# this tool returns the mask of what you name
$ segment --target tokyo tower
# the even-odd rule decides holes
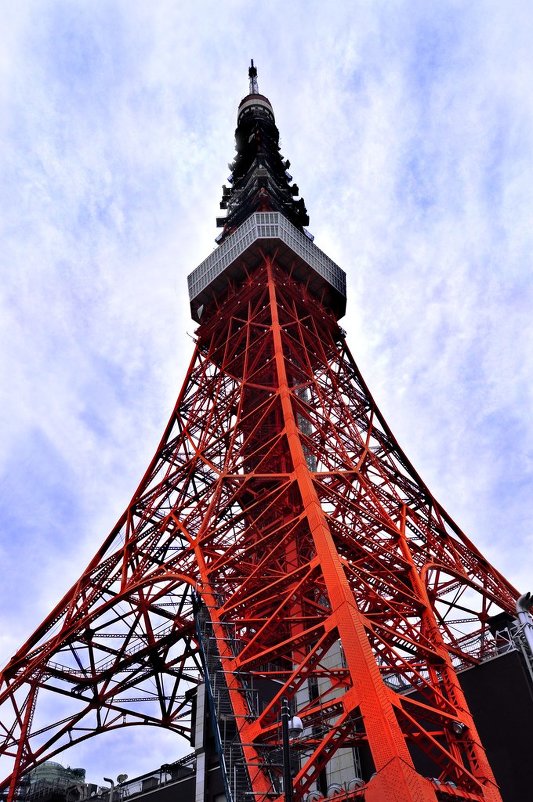
[[[326,794],[369,802],[498,801],[502,799],[458,678],[458,671],[481,663],[498,647],[493,622],[501,615],[516,616],[517,592],[477,550],[432,495],[394,438],[359,372],[338,322],[345,312],[345,273],[312,243],[305,204],[281,154],[272,104],[258,91],[257,72],[252,61],[249,93],[238,106],[235,156],[222,198],[218,248],[188,277],[192,316],[198,325],[194,353],[181,391],[154,457],[127,508],[76,583],[8,663],[0,676],[2,784],[12,802],[23,774],[74,744],[119,727],[160,725],[189,740],[203,700],[210,715],[229,802],[275,802],[292,789],[295,800],[314,802]],[[292,739],[289,774],[280,766],[281,705],[300,721],[299,734]]]

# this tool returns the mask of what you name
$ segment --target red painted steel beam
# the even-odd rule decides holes
[[[157,452],[123,516],[72,589],[3,670],[0,680],[0,749],[11,765],[5,780],[12,800],[20,775],[73,744],[120,726],[160,725],[184,736],[190,726],[190,696],[202,672],[197,605],[202,604],[215,641],[239,740],[256,801],[271,799],[279,790],[271,758],[279,739],[279,703],[285,695],[303,720],[307,735],[299,745],[299,769],[295,778],[296,799],[306,796],[343,748],[366,748],[376,772],[351,798],[397,802],[441,799],[440,785],[419,773],[414,753],[422,754],[454,798],[498,802],[500,796],[456,676],[456,669],[482,661],[493,643],[487,619],[501,609],[513,613],[516,592],[489,564],[440,507],[397,444],[366,387],[332,313],[269,254],[257,250],[256,264],[237,291],[231,287],[203,314],[195,351],[181,392]],[[276,680],[276,691],[261,710],[253,706],[251,688],[264,679]]]

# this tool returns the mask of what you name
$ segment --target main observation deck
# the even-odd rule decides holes
[[[282,213],[270,212],[254,212],[211,254],[187,277],[192,318],[199,323],[205,307],[213,297],[222,294],[230,278],[234,282],[242,278],[259,263],[262,254],[275,254],[276,262],[287,268],[293,278],[300,281],[335,314],[337,320],[344,316],[346,308],[346,273],[315,245],[308,236],[295,227]],[[253,246],[259,240],[260,248]]]

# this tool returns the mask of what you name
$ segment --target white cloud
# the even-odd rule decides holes
[[[441,4],[438,13],[426,3],[323,3],[67,3],[42,1],[9,13],[0,68],[2,109],[2,271],[0,333],[2,388],[1,488],[4,529],[0,544],[6,574],[0,593],[3,656],[8,657],[78,574],[120,514],[152,454],[181,383],[192,348],[185,278],[212,248],[220,190],[232,152],[236,105],[247,89],[246,70],[250,56],[258,63],[260,87],[273,101],[284,153],[306,200],[317,244],[348,271],[350,296],[346,323],[350,345],[376,398],[398,439],[437,497],[497,566],[524,591],[533,580],[529,514],[531,510],[531,208],[533,124],[531,35],[533,16],[525,3]],[[117,759],[116,769],[133,774],[153,767],[151,754],[130,766]],[[103,757],[93,762],[95,772],[114,771]],[[89,746],[82,760],[91,767]]]

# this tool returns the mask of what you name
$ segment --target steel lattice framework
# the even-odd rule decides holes
[[[311,266],[275,232],[265,239],[258,233],[226,264],[202,302],[196,346],[186,379],[159,447],[127,509],[83,575],[1,673],[1,747],[11,799],[23,773],[66,748],[99,733],[134,724],[162,726],[189,738],[191,703],[202,676],[209,686],[214,668],[222,676],[245,776],[243,798],[266,802],[279,796],[278,769],[271,757],[279,746],[280,699],[287,697],[305,725],[294,782],[297,800],[315,788],[321,774],[339,750],[356,747],[367,751],[374,774],[346,795],[372,802],[401,802],[458,799],[496,802],[501,798],[456,675],[457,668],[476,665],[495,647],[488,620],[500,611],[514,612],[517,593],[485,559],[438,504],[403,453],[374,402],[348,348],[326,282],[318,283]],[[270,681],[275,690],[260,705],[254,689],[260,681]],[[230,247],[240,228],[223,243]]]

